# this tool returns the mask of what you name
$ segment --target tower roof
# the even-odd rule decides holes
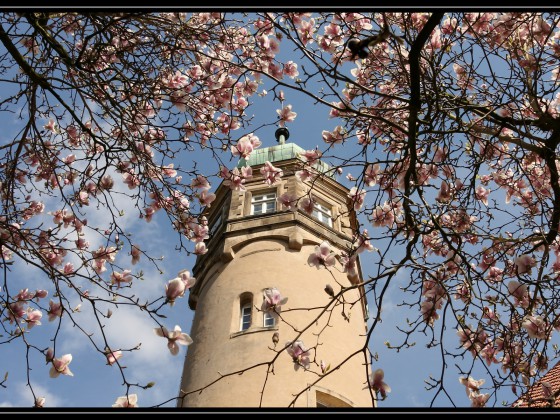
[[[303,148],[294,143],[280,143],[280,144],[260,149],[253,150],[247,159],[243,158],[240,159],[237,165],[238,169],[245,166],[252,166],[261,165],[268,161],[271,163],[293,159],[300,159],[300,154],[306,152]],[[330,178],[335,179],[335,171],[333,171],[329,165],[319,160],[312,165],[317,171],[330,177]]]

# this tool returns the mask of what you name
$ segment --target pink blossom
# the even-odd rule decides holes
[[[39,310],[28,307],[27,310],[27,316],[25,321],[29,329],[36,325],[41,325],[40,319],[42,318],[42,312]]]
[[[279,127],[284,127],[286,122],[293,122],[295,118],[298,114],[292,111],[292,105],[287,105],[281,110],[277,110],[277,112],[279,116]]]
[[[322,157],[322,152],[316,148],[316,149],[311,150],[307,150],[303,152],[300,153],[299,156],[303,161],[310,165],[314,164],[317,161]]]
[[[185,290],[185,283],[181,279],[177,277],[169,281],[166,286],[166,295],[167,301],[172,307],[174,304],[176,299],[184,296]]]
[[[377,184],[379,176],[380,168],[381,167],[377,164],[369,164],[366,168],[364,172],[364,181],[365,185],[370,186],[374,186]]]
[[[138,186],[140,185],[140,179],[134,174],[129,173],[125,171],[122,175],[123,180],[128,187],[129,189],[133,189]]]
[[[517,269],[517,274],[523,274],[525,273],[530,274],[531,272],[531,268],[535,266],[536,262],[534,258],[527,254],[525,254],[518,257],[514,260],[514,263]]]
[[[50,299],[49,305],[49,309],[47,312],[48,317],[48,321],[51,322],[57,318],[57,317],[61,317],[63,312],[63,308],[61,304],[60,303],[56,303],[51,300]]]
[[[136,245],[132,245],[131,250],[132,262],[131,260],[132,265],[134,265],[138,263],[140,259],[141,255],[141,251],[139,247]]]
[[[35,297],[37,301],[41,298],[45,298],[48,294],[48,291],[40,289],[39,289],[35,291]]]
[[[487,393],[485,394],[481,394],[477,392],[469,393],[469,397],[471,401],[471,407],[483,407],[487,404],[486,403],[490,396],[491,395]]]
[[[289,61],[285,63],[284,62],[283,73],[293,79],[299,75],[299,73],[297,69],[297,64],[290,60],[291,61]]]
[[[372,222],[375,227],[386,226],[392,226],[395,221],[395,217],[392,206],[386,202],[381,206],[376,206],[373,211],[371,217]]]
[[[114,408],[133,408],[138,407],[137,402],[137,394],[131,394],[127,396],[121,396],[117,398],[115,402],[112,406]]]
[[[185,288],[188,289],[192,287],[196,282],[196,278],[195,278],[191,276],[189,271],[184,271],[180,273],[180,278],[183,282],[185,284]]]
[[[331,132],[324,130],[322,132],[322,137],[325,142],[329,144],[339,144],[343,142],[344,140],[344,130],[342,126],[338,126]]]
[[[116,361],[122,357],[122,351],[118,350],[114,351],[111,351],[107,353],[106,352],[107,364],[109,365],[113,365]]]
[[[202,255],[207,253],[208,251],[204,242],[197,242],[195,245],[194,250],[195,251],[193,251],[195,255]]]
[[[46,398],[44,397],[37,397],[35,400],[34,408],[43,408],[46,401]]]
[[[548,323],[540,316],[527,315],[524,319],[522,323],[522,327],[526,329],[530,338],[542,339],[547,340],[550,338],[550,332]]]
[[[111,283],[112,285],[117,284],[117,288],[120,288],[122,283],[130,283],[133,279],[132,275],[130,270],[125,270],[122,272],[123,273],[114,271],[111,275]]]
[[[269,185],[273,185],[280,181],[280,180],[283,175],[283,171],[279,168],[275,167],[273,164],[268,161],[266,161],[260,171],[264,178],[264,182]]]
[[[488,204],[488,196],[490,191],[486,189],[481,185],[480,185],[476,188],[475,193],[475,195],[476,199],[481,201],[481,202],[487,206]]]
[[[358,211],[362,208],[366,194],[366,191],[363,189],[358,192],[357,187],[353,186],[355,187],[352,187],[348,194],[348,196],[353,204],[354,210]]]
[[[442,203],[449,203],[452,197],[451,190],[448,183],[445,180],[441,182],[440,188],[438,194],[435,199],[439,202]]]
[[[518,282],[518,281],[513,280],[508,283],[507,287],[510,295],[514,297],[514,301],[516,305],[520,305],[521,307],[526,308],[529,306],[529,294],[527,286]]]
[[[305,347],[303,341],[299,340],[294,341],[296,342],[287,342],[286,345],[287,346],[286,350],[292,358],[295,365],[296,371],[301,365],[305,370],[309,369],[310,365],[310,361],[309,357],[310,355],[309,351]]]
[[[459,382],[466,387],[466,391],[467,397],[472,391],[478,392],[481,385],[484,384],[485,380],[483,379],[478,380],[474,380],[474,378],[470,376],[467,378],[462,376],[460,377],[459,378]]]
[[[73,374],[68,367],[72,360],[72,354],[67,354],[59,358],[52,358],[52,365],[49,374],[51,378],[56,378],[61,374],[69,376],[73,376]]]
[[[69,262],[65,264],[63,270],[64,274],[69,275],[67,274],[72,274],[74,271],[74,267],[72,263]]]
[[[207,190],[203,190],[198,194],[198,198],[201,206],[204,206],[211,207],[211,203],[215,200],[216,196],[215,194],[211,193],[210,194]]]
[[[264,298],[262,306],[262,310],[266,312],[279,312],[281,309],[281,305],[285,304],[288,299],[287,297],[283,298],[277,288],[268,288],[263,291]]]
[[[382,369],[378,369],[371,373],[368,379],[369,385],[377,394],[377,392],[381,395],[382,399],[385,399],[387,393],[391,392],[391,388],[388,384],[384,382],[384,372]]]
[[[323,241],[321,244],[315,247],[315,252],[309,256],[308,261],[309,264],[318,268],[325,267],[334,266],[336,262],[335,254],[331,251],[331,247],[329,241]]]
[[[30,292],[28,288],[27,288],[19,291],[19,293],[13,298],[16,300],[22,301],[26,300],[30,300],[34,298],[36,293]]]
[[[52,119],[51,118],[47,124],[43,126],[45,129],[54,133],[56,133],[58,132],[56,122]]]
[[[316,200],[311,196],[306,196],[301,199],[298,204],[298,208],[303,211],[310,216],[315,208]]]
[[[261,145],[261,141],[252,133],[247,135],[240,138],[236,146],[231,146],[231,151],[233,156],[238,156],[242,158],[248,159],[253,150],[257,148]]]
[[[282,209],[287,209],[292,211],[296,211],[297,209],[297,196],[286,192],[281,195],[277,198],[277,202],[281,205]]]
[[[23,307],[24,303],[20,301],[17,301],[12,303],[8,305],[8,314],[7,314],[10,325],[11,324],[20,320],[24,316],[26,312]]]
[[[358,275],[357,270],[356,259],[357,259],[356,255],[349,256],[343,253],[341,256],[341,263],[343,267],[343,272],[350,276],[350,277],[354,277]]]
[[[366,229],[365,228],[362,232],[354,236],[355,246],[355,252],[359,254],[367,250],[368,252],[371,251],[375,250],[375,248],[370,242],[368,238],[368,230]]]
[[[553,393],[553,389],[551,383],[546,381],[542,381],[544,382],[541,382],[541,387],[544,399],[545,398],[549,398],[551,397]]]
[[[168,347],[172,355],[177,355],[179,351],[179,344],[187,346],[192,344],[193,340],[191,338],[188,334],[182,332],[180,326],[176,325],[173,331],[169,331],[166,327],[160,327],[154,328],[155,334],[161,337],[168,339]]]
[[[305,168],[295,173],[296,177],[299,181],[304,182],[308,180],[312,180],[316,178],[317,174],[318,175],[316,171],[311,168]]]
[[[202,189],[200,190],[210,189],[210,184],[207,179],[207,178],[202,175],[198,175],[193,179],[191,183],[191,188],[196,189]]]

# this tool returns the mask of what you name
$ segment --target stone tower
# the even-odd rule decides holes
[[[222,183],[216,190],[216,199],[207,210],[210,232],[206,254],[198,256],[192,271],[198,282],[190,289],[189,306],[195,311],[191,333],[194,343],[188,347],[179,394],[178,407],[373,407],[372,397],[367,385],[366,366],[370,361],[360,350],[366,347],[367,309],[363,287],[354,287],[344,293],[345,305],[332,306],[331,298],[324,290],[329,283],[337,293],[342,286],[349,287],[361,281],[361,269],[357,260],[358,276],[350,277],[343,273],[340,262],[328,269],[309,265],[308,258],[323,241],[328,241],[333,251],[339,255],[350,248],[356,220],[348,196],[348,189],[336,181],[331,171],[309,183],[300,181],[294,174],[303,167],[299,155],[305,150],[293,143],[284,142],[290,134],[284,127],[276,131],[278,145],[254,150],[247,161],[240,159],[238,167],[251,165],[254,177],[246,182],[244,191],[234,191]],[[283,210],[275,198],[287,192],[303,198],[310,190],[316,202],[315,211],[310,215],[302,211]],[[288,301],[282,306],[281,319],[273,319],[262,311],[263,290],[276,287]],[[310,352],[311,364],[308,371],[295,363],[284,347],[298,338]],[[268,186],[259,171],[266,161],[283,170],[281,182]],[[338,369],[329,371],[321,378],[320,360],[334,368],[351,354],[358,353]],[[330,167],[319,160],[314,166],[324,174]],[[328,311],[323,313],[318,322],[313,322],[330,301]],[[272,338],[274,333],[279,333],[279,342],[274,346]]]

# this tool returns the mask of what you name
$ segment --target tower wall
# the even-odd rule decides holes
[[[279,185],[267,187],[257,175],[247,186],[247,191],[233,192],[226,188],[219,188],[209,216],[211,222],[218,220],[215,212],[222,212],[222,226],[208,242],[209,252],[198,259],[193,272],[198,280],[188,300],[195,312],[191,333],[194,343],[188,347],[181,385],[179,407],[316,407],[319,402],[329,406],[371,407],[374,403],[367,385],[368,360],[366,349],[365,299],[357,278],[349,279],[338,262],[336,268],[318,268],[309,264],[308,259],[322,241],[328,240],[337,254],[350,247],[351,215],[347,210],[347,189],[331,179],[314,184],[313,195],[332,206],[334,219],[332,228],[299,211],[277,211],[269,214],[251,215],[249,210],[252,194],[273,189],[279,195],[288,190],[302,196],[308,187],[294,177],[297,161],[273,163],[284,168],[284,177]],[[281,320],[271,327],[264,327],[261,309],[264,288],[276,287],[288,301],[282,307]],[[300,338],[310,351],[311,365],[309,371],[297,366],[284,348],[286,343]],[[252,295],[252,325],[246,330],[240,331],[241,302]],[[336,304],[323,289],[328,282],[337,293],[341,287],[351,288],[344,293],[344,304]],[[352,355],[339,369],[333,369],[322,376],[319,364],[322,360],[333,368]],[[275,347],[272,336],[276,331],[281,338]]]

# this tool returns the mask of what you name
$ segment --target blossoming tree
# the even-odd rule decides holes
[[[416,317],[402,322],[400,343],[386,343],[396,351],[411,346],[415,336],[428,336],[428,345],[441,354],[442,366],[456,365],[472,406],[497,404],[503,386],[518,394],[537,380],[559,356],[553,341],[560,327],[558,282],[560,271],[559,99],[560,15],[553,13],[446,12],[190,13],[105,13],[68,11],[0,13],[0,114],[10,126],[3,135],[0,154],[0,238],[3,279],[0,295],[1,346],[25,343],[27,360],[41,356],[50,366],[50,377],[71,376],[72,355],[57,345],[67,322],[100,353],[100,362],[121,370],[126,393],[115,397],[115,406],[137,406],[135,389],[153,386],[129,381],[122,362],[139,348],[117,349],[103,333],[114,312],[126,307],[142,312],[173,355],[197,338],[164,324],[166,312],[173,310],[196,280],[187,272],[174,279],[160,278],[160,298],[144,300],[134,292],[143,275],[133,267],[147,261],[161,271],[165,263],[123,227],[124,201],[145,224],[159,216],[176,231],[176,247],[186,255],[205,254],[209,227],[203,212],[215,199],[211,189],[220,182],[236,191],[253,175],[250,167],[236,168],[231,158],[246,158],[261,145],[259,130],[270,124],[284,126],[297,119],[297,105],[283,103],[292,91],[327,109],[321,146],[302,154],[298,181],[310,183],[321,174],[311,164],[321,157],[350,185],[349,199],[360,220],[354,246],[336,259],[327,242],[318,246],[308,263],[355,274],[357,255],[375,268],[363,276],[373,316],[367,335],[370,340],[383,317],[386,294],[398,289],[396,277],[404,274],[408,279],[400,294],[402,305],[415,311]],[[384,398],[399,391],[384,382],[382,359],[364,377],[374,395]],[[306,346],[300,341],[278,344],[274,350],[286,352],[303,369],[313,369]],[[253,104],[264,95],[279,102],[277,118],[256,124]],[[312,189],[308,196],[279,196],[281,206],[293,211],[312,212],[314,205]],[[20,265],[32,266],[43,283],[38,289],[10,273]],[[261,171],[269,185],[282,178],[283,172],[267,161]],[[34,333],[52,322],[56,327],[48,344],[34,342]],[[442,374],[428,382],[434,398],[447,398]],[[49,403],[33,389],[34,372],[27,363],[29,387],[38,407]],[[76,313],[89,310],[96,325],[81,329]],[[279,316],[281,289],[267,295],[270,308]],[[487,379],[472,377],[475,367],[482,367]],[[197,165],[200,155],[213,164]],[[325,291],[334,297],[338,292],[329,286]],[[329,374],[321,360],[321,374]],[[0,386],[10,386],[6,376]]]

